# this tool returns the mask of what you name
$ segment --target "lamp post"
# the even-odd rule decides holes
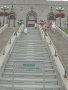
[[[1,7],[1,11],[2,9],[4,12],[3,24],[4,26],[5,18],[5,11],[8,10],[10,8],[6,6],[2,6],[4,7]]]
[[[68,14],[67,16],[67,29],[68,27]]]
[[[65,8],[59,7],[55,9],[57,10],[56,11],[60,12],[59,13],[60,15],[61,13],[61,12],[65,10],[63,9]],[[60,28],[61,26],[61,16],[59,17],[60,19]]]
[[[18,20],[17,22],[19,26],[22,24],[23,24],[23,20]]]

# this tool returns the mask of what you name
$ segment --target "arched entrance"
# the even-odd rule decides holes
[[[10,20],[13,20],[14,21],[13,25],[15,28],[15,26],[16,14],[14,11],[11,11],[8,17],[8,25],[10,28]]]
[[[37,21],[37,13],[32,10],[31,11],[27,13],[26,22],[26,26],[29,27],[34,27],[34,25]]]

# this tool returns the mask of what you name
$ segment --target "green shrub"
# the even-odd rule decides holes
[[[67,34],[68,34],[68,29],[64,29],[66,30],[62,30]]]

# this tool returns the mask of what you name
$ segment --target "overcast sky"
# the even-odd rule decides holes
[[[68,1],[68,0],[46,0],[49,1]]]

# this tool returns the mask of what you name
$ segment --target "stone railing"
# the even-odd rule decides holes
[[[8,24],[5,24],[4,26],[0,28],[0,33],[1,33],[8,28]]]
[[[17,39],[20,35],[21,34],[21,30],[24,25],[21,25],[18,31],[13,33],[13,34],[10,38],[6,45],[1,52],[0,57],[0,78],[1,76],[3,71],[6,63],[8,59],[10,54],[11,54],[12,51],[14,46]]]
[[[45,42],[47,42],[50,49],[51,53],[53,57],[53,60],[55,64],[56,70],[60,73],[57,73],[59,81],[59,82],[63,81],[62,82],[62,85],[60,82],[61,85],[64,89],[65,87],[65,90],[68,90],[68,79],[66,83],[65,77],[66,79],[68,77],[67,73],[66,73],[64,68],[60,60],[58,52],[53,43],[47,32],[44,33],[43,29],[40,25],[39,28],[39,29],[41,33],[42,38],[45,40],[47,41]],[[45,35],[45,33],[46,33],[46,34]]]

